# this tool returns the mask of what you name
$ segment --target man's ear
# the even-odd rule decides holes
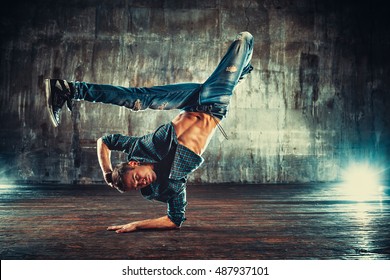
[[[134,168],[135,167],[139,165],[139,162],[133,161],[129,161],[128,164],[129,165]]]

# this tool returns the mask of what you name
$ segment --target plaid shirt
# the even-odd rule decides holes
[[[156,129],[154,133],[148,134],[141,137],[134,137],[115,134],[104,136],[102,140],[110,150],[114,150],[124,152],[128,154],[128,160],[136,161],[142,163],[154,163],[157,180],[147,187],[141,189],[141,193],[146,199],[159,201],[167,203],[167,216],[179,227],[185,220],[185,211],[187,203],[186,196],[186,183],[188,175],[198,168],[203,162],[203,158],[182,145],[178,144],[173,125],[171,123],[163,125]]]

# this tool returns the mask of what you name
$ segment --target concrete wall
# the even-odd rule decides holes
[[[190,182],[282,183],[338,180],[343,169],[351,162],[367,160],[374,164],[385,166],[389,159],[389,117],[386,111],[390,104],[389,18],[384,7],[375,2],[300,0],[191,0],[187,1],[153,0],[17,1],[1,10],[0,147],[0,180],[28,182],[101,183],[102,179],[96,156],[96,139],[105,133],[119,133],[139,135],[151,132],[159,125],[170,121],[178,112],[131,112],[125,109],[107,105],[76,102],[72,114],[64,110],[61,127],[55,129],[49,121],[42,89],[42,80],[49,77],[130,86],[147,86],[188,81],[203,82],[213,70],[228,46],[238,32],[246,30],[254,34],[255,46],[252,64],[254,69],[249,78],[237,89],[233,98],[230,114],[222,124],[230,139],[226,141],[218,131],[204,155],[205,165],[190,177]],[[124,159],[123,155],[114,154],[115,162]]]

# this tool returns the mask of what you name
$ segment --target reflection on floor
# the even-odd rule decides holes
[[[188,259],[305,259],[390,259],[390,188],[384,187],[364,198],[357,199],[338,185],[312,184],[308,185],[217,185],[188,186],[187,198],[189,203],[187,210],[187,220],[180,230],[162,231],[151,230],[125,234],[118,234],[105,230],[107,226],[126,223],[136,220],[163,216],[167,206],[158,202],[149,202],[136,192],[123,194],[104,186],[0,185],[0,220],[1,224],[0,241],[0,259]]]

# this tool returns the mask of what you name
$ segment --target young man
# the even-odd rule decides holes
[[[64,80],[49,79],[44,81],[49,113],[54,126],[58,126],[60,122],[60,114],[64,103],[71,110],[72,100],[80,100],[124,106],[135,111],[149,109],[165,110],[182,109],[182,112],[169,123],[161,126],[152,133],[141,137],[127,136],[117,134],[107,135],[97,140],[97,151],[99,163],[106,183],[122,192],[133,190],[139,190],[146,199],[159,201],[167,203],[167,215],[154,219],[143,220],[121,225],[108,227],[108,230],[114,230],[118,233],[135,231],[141,229],[170,229],[179,228],[185,220],[186,200],[186,182],[189,174],[198,168],[203,162],[202,154],[205,150],[217,126],[223,131],[219,123],[227,114],[229,103],[235,87],[253,68],[250,64],[253,50],[253,36],[247,32],[241,32],[231,45],[214,72],[203,84],[193,83],[176,84],[146,88],[127,88],[109,85],[103,85],[80,82],[71,83]],[[128,162],[119,164],[113,169],[110,157],[112,150],[128,153]]]

